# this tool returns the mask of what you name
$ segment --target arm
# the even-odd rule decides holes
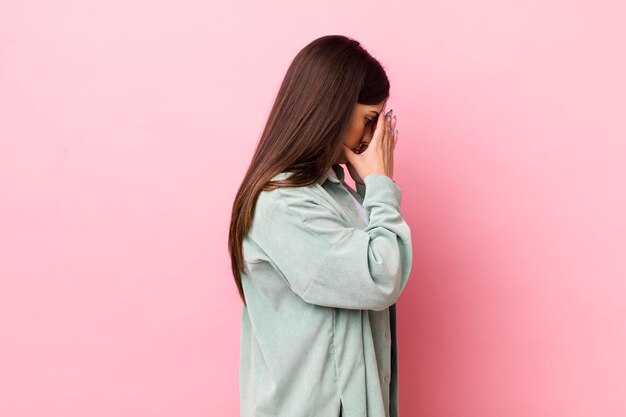
[[[279,198],[260,213],[261,217],[255,220],[251,237],[266,253],[292,289],[306,302],[323,306],[356,309],[368,309],[380,311],[394,304],[408,281],[412,263],[411,230],[400,213],[401,190],[391,178],[381,174],[370,174],[364,179],[367,190],[363,204],[369,224],[362,230],[351,227],[329,206],[313,199],[307,191],[294,188],[277,190]]]
[[[365,198],[366,191],[366,187],[365,183],[360,183],[362,182],[355,181],[355,185],[357,193],[363,198]],[[391,179],[393,180],[395,184],[395,180]]]

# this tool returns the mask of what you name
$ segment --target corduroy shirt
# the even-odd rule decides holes
[[[327,174],[310,186],[282,188],[261,192],[258,198],[250,231],[243,239],[245,266],[241,278],[247,305],[242,305],[240,344],[240,417],[398,417],[398,357],[396,337],[396,302],[406,285],[411,271],[412,261],[411,232],[400,211],[401,189],[390,177],[382,174],[368,174],[355,190],[345,183],[344,167],[336,163],[332,168],[337,176]],[[365,220],[355,206],[352,197],[362,204]],[[291,173],[283,171],[271,179],[287,178]]]

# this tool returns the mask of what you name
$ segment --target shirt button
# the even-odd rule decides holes
[[[385,382],[387,382],[388,384],[389,380],[389,376],[387,373],[384,377]]]

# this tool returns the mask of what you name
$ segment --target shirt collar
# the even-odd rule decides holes
[[[339,164],[333,164],[329,169],[317,182],[318,184],[322,185],[326,180],[330,181],[334,183],[343,183],[345,176],[345,172],[343,167]],[[332,174],[334,171],[335,175]]]
[[[323,174],[317,181],[317,184],[322,185],[327,180],[333,183],[342,184],[345,178],[345,172],[343,167],[339,164],[335,164],[330,167],[328,171]],[[281,180],[290,176],[292,174],[289,172],[282,172],[276,175],[270,179],[273,180]],[[336,173],[332,176],[331,172]]]

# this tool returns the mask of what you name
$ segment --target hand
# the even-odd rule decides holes
[[[370,174],[383,174],[393,179],[393,159],[395,147],[399,136],[395,130],[396,122],[396,118],[391,118],[392,114],[392,109],[383,117],[378,118],[374,133],[370,142],[366,150],[357,154],[344,144],[343,147],[345,156],[348,161],[347,166],[350,173],[355,182],[364,183],[363,179]]]

